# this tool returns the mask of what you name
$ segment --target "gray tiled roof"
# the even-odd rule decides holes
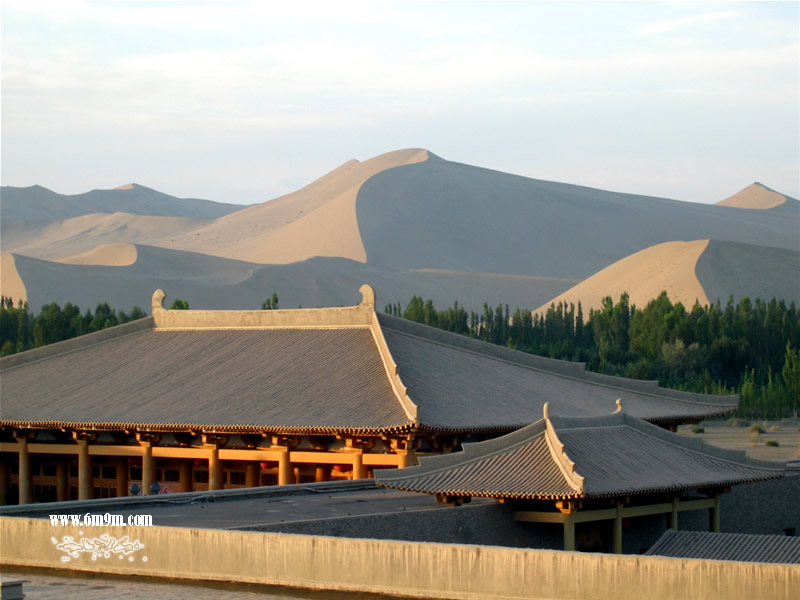
[[[289,432],[374,431],[405,427],[409,422],[390,385],[369,327],[342,329],[180,330],[146,330],[21,365],[2,371],[2,405],[0,417],[4,423],[94,424],[108,429],[127,424],[156,429],[186,429],[202,427],[221,430],[264,429]]]
[[[657,383],[587,373],[583,364],[538,357],[385,315],[378,316],[388,346],[399,368],[399,373],[412,400],[418,405],[420,422],[425,426],[446,429],[484,429],[488,426],[501,430],[512,430],[540,419],[544,403],[549,401],[551,412],[556,415],[587,416],[607,414],[614,410],[616,400],[621,398],[629,414],[651,421],[698,419],[726,414],[737,408],[739,396],[712,396],[658,388]]]
[[[601,417],[580,418],[550,417],[508,435],[485,442],[464,445],[463,452],[440,456],[422,457],[419,466],[397,471],[383,471],[375,473],[378,485],[411,491],[458,496],[483,496],[501,498],[554,499],[606,497],[708,488],[779,478],[784,474],[782,466],[746,458],[744,452],[728,451],[710,446],[699,440],[678,436],[632,416],[621,412]]]
[[[696,419],[727,413],[736,407],[737,396],[706,396],[657,388],[657,384],[587,373],[583,364],[542,358],[388,316],[375,314],[366,301],[355,307],[298,311],[167,311],[160,307],[164,292],[154,294],[154,317],[0,359],[0,424],[22,427],[89,427],[107,429],[134,427],[162,430],[213,429],[221,431],[265,431],[290,433],[431,431],[446,432],[507,432],[538,420],[545,402],[550,402],[554,414],[584,416],[607,414],[621,397],[630,413],[652,421]],[[243,323],[237,328],[223,323]]]
[[[720,533],[667,530],[645,554],[650,555],[657,555],[678,558],[689,558],[769,563],[800,564],[800,537],[793,536],[759,535],[735,533]]]

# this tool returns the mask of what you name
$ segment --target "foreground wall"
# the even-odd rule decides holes
[[[246,582],[317,589],[357,591],[427,598],[477,599],[502,598],[578,599],[587,597],[588,591],[594,600],[693,598],[734,600],[789,599],[800,587],[800,566],[675,559],[658,557],[622,556],[508,548],[306,536],[252,532],[159,527],[83,528],[53,527],[48,520],[4,517],[0,518],[1,562],[5,564],[157,577]],[[123,537],[127,543],[137,542],[144,546],[127,554],[117,552]],[[59,550],[57,546],[72,541],[77,545],[72,557]]]

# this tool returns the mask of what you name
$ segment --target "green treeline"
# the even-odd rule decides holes
[[[98,304],[94,312],[88,309],[83,315],[78,307],[68,302],[63,308],[56,303],[46,304],[36,316],[31,312],[27,303],[20,300],[16,307],[10,298],[0,297],[0,356],[4,356],[72,338],[147,316],[138,306],[134,306],[129,314],[111,309],[107,303]]]
[[[530,310],[517,309],[511,314],[508,305],[499,304],[494,309],[484,303],[483,313],[467,312],[456,303],[446,310],[436,311],[432,301],[414,295],[404,311],[399,303],[385,306],[386,313],[530,353],[560,359],[585,362],[591,371],[639,379],[657,379],[662,386],[702,393],[741,393],[739,415],[748,418],[776,418],[800,415],[800,314],[794,304],[774,299],[768,302],[744,298],[736,305],[731,297],[724,306],[718,302],[710,306],[696,305],[688,312],[680,302],[673,304],[665,291],[642,310],[631,304],[626,293],[615,304],[611,297],[606,297],[601,308],[594,310],[585,319],[581,305],[552,304],[544,315],[533,315]]]

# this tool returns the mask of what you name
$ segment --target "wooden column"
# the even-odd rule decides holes
[[[18,476],[19,504],[31,504],[33,499],[32,495],[33,489],[31,459],[28,444],[29,437],[26,431],[15,435],[18,446]]]
[[[126,457],[119,457],[116,462],[116,491],[117,497],[124,497],[128,496],[128,462]]]
[[[293,449],[297,447],[299,439],[289,436],[276,435],[271,437],[271,450],[280,451],[278,465],[278,485],[287,485],[296,483],[293,466],[290,459],[290,454]]]
[[[188,459],[181,459],[180,463],[179,478],[180,486],[182,492],[188,492],[193,491],[192,470],[192,460]]]
[[[418,464],[418,462],[415,451],[416,441],[413,437],[399,439],[395,438],[389,440],[393,451],[397,456],[397,464],[398,468],[404,468]]]
[[[92,499],[93,493],[92,460],[89,451],[89,444],[87,439],[77,439],[78,447],[78,499],[83,500]]]
[[[152,495],[151,487],[156,482],[156,462],[153,453],[153,446],[155,446],[160,442],[161,434],[150,432],[136,432],[136,438],[142,449],[142,495]]]
[[[356,451],[351,454],[352,462],[352,480],[363,479],[366,477],[365,469],[363,463],[363,457],[361,451]]]
[[[209,477],[208,490],[220,490],[224,488],[224,474],[222,461],[219,458],[219,449],[225,446],[229,440],[227,435],[212,432],[201,434],[202,441],[204,446],[209,452],[208,458],[209,464]]]
[[[721,493],[717,490],[714,494],[714,506],[710,510],[710,531],[719,533],[721,529]]]
[[[612,553],[617,554],[622,554],[622,509],[624,505],[623,503],[616,503],[616,514],[613,521],[612,542]]]
[[[315,482],[324,482],[330,480],[330,465],[318,465],[315,470]]]
[[[208,457],[208,467],[209,477],[208,490],[219,490],[224,488],[224,476],[222,462],[219,458],[219,450],[217,446],[208,447],[209,456]]]
[[[574,500],[564,500],[556,502],[556,506],[564,517],[563,526],[564,551],[576,551],[575,532],[575,516],[578,506]]]
[[[287,485],[295,483],[293,469],[290,462],[290,456],[288,448],[280,448],[281,451],[279,456],[278,475],[278,485]]]
[[[250,488],[254,487],[258,487],[260,483],[260,466],[258,462],[253,462],[251,461],[246,463],[245,470],[245,483],[246,487]]]
[[[678,513],[679,497],[675,496],[672,499],[672,508],[670,513],[669,522],[669,528],[676,531],[678,530]]]
[[[9,466],[7,461],[2,457],[0,457],[0,505],[4,505],[8,503],[7,497],[9,484]]]
[[[576,547],[575,540],[575,523],[574,514],[567,514],[563,526],[564,550],[567,551],[575,551]]]
[[[65,501],[69,500],[69,471],[68,456],[58,456],[56,464],[56,482],[57,502]]]

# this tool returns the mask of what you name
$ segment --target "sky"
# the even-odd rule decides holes
[[[175,196],[247,204],[269,200],[299,188],[350,159],[365,160],[386,151],[422,147],[445,159],[535,178],[703,203],[719,202],[755,181],[800,199],[800,3],[520,2],[271,2],[2,0],[2,90],[0,182],[13,186],[42,185],[60,193],[73,194],[135,182]]]

